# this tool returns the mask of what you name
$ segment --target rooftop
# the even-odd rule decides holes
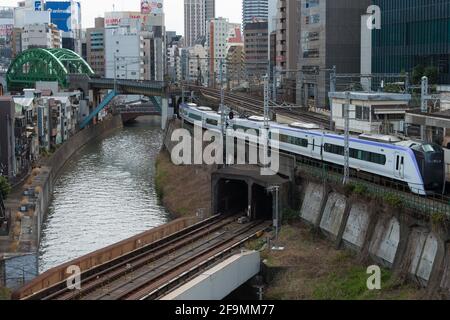
[[[409,94],[390,93],[384,92],[330,92],[329,95],[330,98],[346,99],[348,98],[354,100],[380,101],[411,101],[411,95]]]

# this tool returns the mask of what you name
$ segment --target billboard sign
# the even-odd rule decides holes
[[[56,25],[58,29],[64,32],[68,32],[72,31],[72,20],[71,22],[72,17],[71,2],[69,1],[54,1],[46,3],[46,10],[51,11],[51,22]]]
[[[36,0],[35,3],[35,11],[42,11],[43,7],[42,6],[42,1],[40,0]]]
[[[14,25],[12,24],[3,24],[1,25],[0,26],[0,37],[11,37],[13,32]],[[0,41],[1,43],[1,39]]]
[[[144,14],[155,14],[159,15],[163,13],[163,1],[161,0],[141,0],[141,13]]]

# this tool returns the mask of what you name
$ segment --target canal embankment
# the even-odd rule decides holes
[[[282,209],[285,223],[282,228],[278,245],[286,248],[282,251],[270,250],[263,240],[257,248],[265,247],[263,268],[266,272],[268,283],[266,294],[268,298],[315,299],[440,299],[450,297],[450,269],[449,230],[448,217],[443,213],[437,212],[430,214],[427,208],[417,207],[414,211],[406,201],[394,192],[381,191],[375,194],[364,185],[354,184],[344,188],[341,183],[315,175],[314,170],[307,167],[296,167],[291,181],[290,206]],[[190,166],[172,166],[166,153],[159,156],[164,165],[162,198],[171,197],[177,200],[173,202],[176,209],[186,193],[182,193],[184,177],[197,179]],[[382,274],[382,290],[368,290],[366,282],[368,278],[367,267],[372,265],[380,267]],[[170,125],[165,140],[166,149],[171,150],[173,143],[169,139],[172,131],[181,125],[174,120]],[[207,176],[200,179],[207,181],[209,172],[204,166],[202,173]],[[168,177],[167,168],[171,168],[176,174]]]
[[[113,132],[123,127],[121,115],[107,117],[102,121],[79,132],[72,136],[53,153],[49,157],[41,159],[37,167],[32,170],[31,174],[26,180],[23,186],[14,191],[4,203],[11,216],[9,236],[0,237],[0,250],[4,253],[3,268],[6,280],[12,279],[10,284],[7,280],[7,287],[14,287],[14,282],[23,282],[31,279],[38,274],[37,254],[41,235],[41,229],[46,217],[58,175],[69,159],[84,146],[96,139],[101,139]],[[17,270],[15,265],[21,265]]]
[[[176,142],[172,141],[171,137],[174,130],[182,128],[181,122],[175,119],[170,121],[164,136],[163,147],[157,158],[156,167],[155,185],[157,189],[158,196],[162,204],[170,213],[173,218],[189,216],[202,216],[205,218],[212,215],[211,208],[212,198],[211,185],[211,178],[212,174],[218,167],[214,165],[209,166],[201,165],[177,165],[173,164],[171,157],[172,150]]]

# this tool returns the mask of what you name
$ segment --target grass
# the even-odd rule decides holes
[[[286,248],[282,252],[266,250],[262,253],[262,257],[267,260],[269,266],[285,266],[290,268],[278,274],[273,282],[266,287],[265,299],[310,300],[357,300],[390,299],[418,299],[423,296],[423,292],[412,284],[398,283],[391,272],[385,268],[381,270],[381,290],[367,290],[367,280],[371,274],[367,274],[367,268],[359,263],[356,254],[348,250],[336,250],[328,240],[314,234],[306,227],[297,222],[292,225],[283,226],[278,243]]]
[[[156,163],[156,167],[155,184],[156,192],[159,200],[162,201],[162,200],[164,196],[164,187],[163,187],[168,175],[167,171],[162,167],[161,163],[161,159],[158,159]]]
[[[10,300],[11,296],[11,292],[8,288],[2,287],[0,287],[0,300]]]
[[[172,163],[170,156],[167,152],[161,152],[157,158],[156,165],[155,184],[156,192],[161,203],[166,207],[173,217],[191,216],[195,216],[201,208],[206,216],[210,216],[211,198],[211,167],[190,165],[188,166],[177,166]]]

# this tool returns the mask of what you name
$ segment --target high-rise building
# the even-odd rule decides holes
[[[9,7],[0,7],[0,71],[3,71],[7,69],[11,61],[13,55],[12,50],[13,33],[14,25],[14,12],[13,8]]]
[[[245,60],[247,77],[251,83],[261,83],[263,76],[267,74],[268,70],[269,39],[268,32],[268,23],[267,22],[261,22],[247,23],[246,27],[244,30],[244,42]]]
[[[211,19],[215,18],[215,0],[205,0],[205,21],[207,21]]]
[[[34,48],[62,48],[61,37],[61,33],[55,25],[50,23],[51,24],[26,24],[23,29],[21,41],[22,43],[21,47],[23,51]]]
[[[104,26],[105,20],[100,17],[95,19],[95,28],[88,28],[86,31],[87,60],[87,61],[97,75],[104,77],[105,75],[105,30]]]
[[[295,81],[297,77],[297,73],[294,71],[297,69],[298,55],[298,35],[299,29],[298,25],[300,22],[298,18],[299,16],[299,12],[298,0],[279,0],[277,8],[278,7],[275,42],[275,48],[276,52],[275,57],[275,69],[279,72],[275,72],[275,80],[280,87],[277,94],[282,96],[284,101],[295,102]]]
[[[365,13],[370,4],[370,0],[298,0],[300,21],[298,69],[302,72],[298,74],[296,96],[297,104],[304,105],[312,104],[317,107],[322,108],[326,107],[329,88],[329,74],[326,70],[336,66],[338,73],[360,73],[361,49],[361,15]]]
[[[450,0],[442,0],[412,1],[392,0],[373,0],[372,4],[379,6],[381,10],[381,29],[372,29],[372,59],[371,64],[373,73],[390,73],[411,72],[415,67],[420,66],[424,69],[429,68],[435,69],[438,74],[437,81],[444,84],[450,84],[450,49],[449,45],[450,33]]]
[[[227,56],[227,41],[229,33],[229,23],[227,19],[220,17],[209,20],[207,24],[206,43],[206,48],[208,52],[208,56],[209,60],[208,62],[210,79],[216,79],[213,81],[218,81],[220,76],[220,67],[222,64],[222,74],[224,78],[225,72],[225,60]]]
[[[45,2],[45,11],[50,11],[51,22],[56,25],[58,29],[62,31],[62,47],[76,52],[81,55],[82,54],[81,31],[82,20],[81,15],[81,6],[80,2],[72,0],[67,0],[65,1],[49,1]]]
[[[226,66],[228,87],[231,89],[233,87],[238,86],[242,83],[245,76],[245,56],[244,49],[243,45],[239,44],[233,44],[229,46],[227,54]]]
[[[125,27],[118,27],[114,28],[107,28],[105,31],[105,74],[107,78],[127,79],[138,80],[144,80],[144,38],[137,31],[131,32]]]
[[[145,14],[138,12],[107,12],[105,15],[105,52],[106,56],[105,61],[107,78],[113,74],[114,68],[114,52],[109,52],[113,46],[116,56],[116,64],[119,62],[124,66],[125,72],[120,74],[131,79],[154,80],[159,81],[163,81],[166,70],[166,34],[164,22],[164,15],[162,12],[158,14]],[[125,48],[123,44],[116,48],[117,41],[124,43],[127,41],[133,41],[127,44],[132,47]],[[126,71],[127,64],[130,70],[136,68],[130,73]],[[136,66],[142,62],[142,71]],[[122,40],[114,38],[119,36]]]
[[[243,0],[243,9],[242,7],[243,13],[242,12],[243,21],[242,23],[245,30],[247,24],[250,23],[255,22],[268,21],[268,0]]]
[[[206,36],[207,21],[215,17],[215,0],[184,0],[184,14],[185,46],[188,47],[194,46],[196,44]]]
[[[220,81],[220,67],[222,63],[222,80],[226,82],[227,72],[227,58],[230,47],[235,46],[239,46],[243,47],[243,42],[240,23],[231,23],[225,18],[220,17],[212,19],[207,22],[207,30],[205,47],[206,47],[208,53],[209,77],[210,83]]]
[[[185,20],[184,18],[185,42],[185,46],[189,47],[193,46],[198,39],[206,35],[206,25],[205,4],[205,0],[185,0],[184,8],[184,12]]]
[[[15,137],[14,132],[15,110],[15,104],[12,97],[0,97],[0,168],[3,169],[1,174],[9,178],[13,178],[15,174]]]

